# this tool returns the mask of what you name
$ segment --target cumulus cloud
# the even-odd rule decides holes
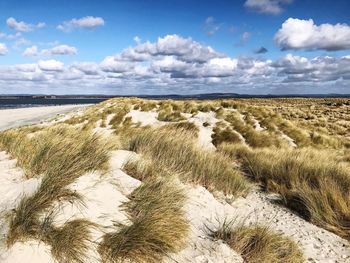
[[[148,42],[142,43],[136,46],[133,50],[135,54],[153,56],[176,56],[179,60],[186,61],[205,62],[212,58],[217,57],[223,56],[208,46],[204,46],[190,38],[184,38],[177,35],[168,35],[162,38],[158,38],[157,42],[153,43]]]
[[[245,4],[243,5],[248,9],[259,13],[277,15],[283,12],[283,6],[289,4],[293,2],[293,0],[246,0]]]
[[[39,55],[38,47],[34,45],[33,46],[26,48],[22,54],[23,56],[28,57],[34,57]]]
[[[323,50],[332,51],[350,49],[350,26],[346,24],[326,24],[316,25],[312,19],[306,20],[290,18],[282,24],[281,30],[280,28],[275,36],[275,40],[278,46],[283,50],[293,49],[316,50]]]
[[[0,56],[6,55],[8,52],[7,46],[3,43],[0,43]]]
[[[38,62],[38,66],[41,70],[46,71],[63,71],[64,69],[64,63],[61,62],[56,60],[41,60]]]
[[[100,26],[103,26],[105,23],[104,19],[100,17],[86,16],[87,17],[79,18],[80,19],[73,18],[72,20],[66,21],[65,21],[61,24],[57,26],[57,30],[58,29],[64,32],[69,32],[77,28],[89,29],[93,29]]]
[[[220,53],[191,39],[175,35],[171,35],[160,38],[153,42],[139,42],[116,55],[108,56],[99,63],[93,62],[76,62],[70,65],[65,65],[61,62],[56,60],[40,60],[36,63],[8,66],[0,64],[0,93],[2,92],[1,87],[7,87],[7,94],[9,89],[21,87],[21,89],[32,87],[32,92],[40,93],[40,89],[46,90],[52,88],[72,93],[72,89],[76,88],[78,93],[82,91],[94,93],[142,94],[151,93],[155,94],[174,93],[227,92],[258,94],[267,93],[346,93],[350,84],[350,56],[336,57],[323,56],[310,58],[288,54],[280,59],[274,60],[250,57],[231,57]],[[32,53],[37,52],[32,46]]]
[[[52,55],[76,55],[78,52],[77,48],[73,47],[74,46],[64,45],[59,45],[52,48],[47,52]]]
[[[25,49],[22,55],[28,57],[44,56],[63,55],[76,55],[78,52],[77,48],[67,45],[57,45],[50,49],[44,49],[40,51],[36,45],[35,45]]]
[[[102,70],[106,72],[121,73],[128,72],[132,70],[134,66],[134,65],[132,62],[120,60],[117,57],[109,56],[102,61],[100,65]]]
[[[10,27],[10,28],[20,32],[28,32],[32,31],[36,28],[41,28],[45,27],[45,23],[41,22],[35,25],[23,22],[24,21],[18,21],[14,18],[13,17],[9,17],[6,21],[8,27]]]

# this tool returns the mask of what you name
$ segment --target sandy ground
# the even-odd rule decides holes
[[[59,114],[63,114],[86,106],[88,105],[63,105],[61,106],[52,106],[36,107],[26,108],[10,109],[6,109],[0,110],[0,131],[25,125],[35,124],[47,119],[52,118]]]

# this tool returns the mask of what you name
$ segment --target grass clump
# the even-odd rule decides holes
[[[123,121],[125,117],[125,116],[130,110],[129,106],[125,105],[119,107],[114,110],[114,114],[115,114],[111,120],[110,119],[109,125],[111,125],[113,129],[118,129],[118,128]]]
[[[183,189],[179,187],[175,181],[163,178],[152,178],[152,180],[147,180],[139,187],[132,192],[129,196],[130,201],[124,203],[123,207],[127,213],[131,224],[118,224],[115,232],[105,234],[102,241],[99,245],[98,250],[102,258],[103,262],[126,262],[124,261],[155,263],[161,262],[163,258],[169,254],[178,252],[185,244],[189,229],[189,225],[185,217],[183,209],[186,198]]]
[[[251,147],[256,148],[271,147],[273,146],[280,147],[284,146],[285,142],[280,139],[277,134],[271,132],[263,131],[258,131],[254,128],[252,123],[247,122],[247,123],[242,120],[238,113],[233,113],[226,116],[226,120],[231,124],[232,128],[243,136],[245,140]],[[252,121],[251,116],[250,118],[250,122]]]
[[[89,131],[82,131],[78,129],[70,128],[64,126],[58,127],[51,127],[29,138],[26,133],[12,130],[0,134],[0,148],[9,152],[11,156],[17,159],[17,165],[24,169],[27,178],[44,174],[48,175],[59,174],[60,177],[71,177],[73,174],[82,173],[89,170],[98,168],[101,169],[108,159],[108,152],[109,146],[103,144],[100,138],[96,135],[91,135]]]
[[[218,128],[220,127],[215,127],[213,130],[212,139],[212,143],[216,146],[224,142],[235,143],[240,143],[241,141],[241,140],[240,136],[229,127],[227,127],[224,129]]]
[[[183,122],[174,123],[166,125],[162,128],[167,129],[176,129],[185,130],[197,135],[199,131],[199,129],[195,123],[190,122],[186,121],[181,121]]]
[[[77,219],[65,223],[62,227],[53,227],[51,221],[47,226],[47,227],[44,231],[40,231],[43,235],[39,238],[51,247],[51,253],[54,258],[59,262],[65,263],[66,262],[83,263],[88,261],[86,256],[89,248],[89,246],[92,242],[91,231],[90,232],[91,227],[94,227],[94,224],[86,220],[82,219]]]
[[[219,150],[232,155],[239,155],[241,159],[242,167],[253,179],[259,182],[269,191],[277,192],[282,196],[282,200],[285,205],[299,214],[307,220],[317,225],[335,233],[349,240],[350,236],[350,166],[345,163],[341,163],[338,156],[333,151],[310,148],[305,148],[293,150],[287,149],[270,149],[252,150],[248,148],[238,148],[235,146],[226,145]]]
[[[178,174],[181,174],[181,179],[194,182],[202,185],[210,190],[215,190],[222,191],[227,194],[232,194],[237,196],[246,194],[249,188],[249,184],[239,171],[235,170],[231,160],[227,157],[217,152],[204,151],[197,147],[193,138],[193,134],[183,130],[158,130],[150,129],[139,133],[135,133],[129,136],[127,148],[133,151],[142,153],[156,163],[173,171]]]
[[[182,113],[178,111],[174,111],[162,110],[158,112],[158,117],[156,118],[160,121],[171,122],[176,122],[181,121],[187,119],[180,114]]]
[[[242,224],[234,228],[232,226],[231,222],[225,222],[217,231],[211,231],[212,237],[223,240],[225,242],[233,249],[242,255],[243,259],[248,263],[272,263],[270,262],[279,263],[300,263],[304,262],[303,253],[295,242],[291,239],[281,234],[274,232],[266,226],[261,226],[257,224],[250,226],[245,226]]]
[[[42,175],[42,181],[37,190],[30,196],[23,197],[11,216],[7,241],[8,248],[16,242],[36,239],[42,241],[51,246],[53,255],[60,262],[86,262],[80,259],[85,251],[85,244],[89,237],[88,227],[89,223],[85,221],[75,221],[67,222],[62,228],[58,228],[53,225],[51,220],[42,219],[45,214],[52,210],[57,202],[74,202],[83,203],[82,197],[76,192],[71,190],[67,187],[83,174],[87,172],[106,168],[109,157],[109,147],[97,136],[85,131],[63,127],[49,128],[30,138],[24,134],[13,131],[1,134],[0,139],[1,148],[7,151],[18,160],[18,165],[24,168],[28,177]],[[61,251],[63,244],[69,244],[69,248]]]
[[[141,159],[129,159],[123,166],[123,171],[129,175],[141,181],[143,181],[146,179],[150,178],[154,178],[161,175],[164,176],[170,175],[170,172],[166,169],[158,164],[147,159],[143,158]]]

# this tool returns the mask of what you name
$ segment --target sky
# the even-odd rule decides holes
[[[322,94],[335,93],[350,94],[350,0],[218,0],[214,1],[176,0],[102,0],[98,1],[86,0],[0,0],[0,94],[107,94],[114,95],[155,94],[190,94],[224,92],[247,94]]]

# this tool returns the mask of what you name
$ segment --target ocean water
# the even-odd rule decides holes
[[[96,104],[105,100],[107,99],[97,98],[60,98],[54,99],[46,98],[48,99],[42,98],[14,98],[6,99],[0,98],[0,109],[9,108],[22,108],[26,107],[47,106],[63,105],[86,104]]]

